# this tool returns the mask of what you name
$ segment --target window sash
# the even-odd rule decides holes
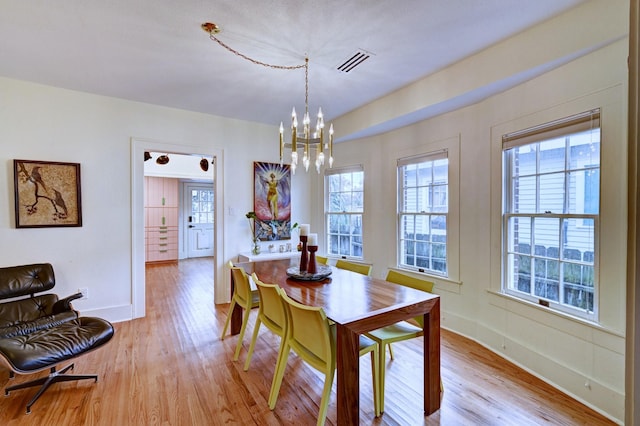
[[[507,294],[536,303],[546,303],[551,309],[592,320],[597,320],[598,269],[597,243],[598,215],[572,215],[568,214],[544,215],[506,214],[504,224],[504,246],[503,261],[505,281],[504,290]],[[560,224],[557,230],[557,244],[544,243],[543,239],[536,237],[533,231],[524,232],[524,237],[516,239],[512,218],[536,220],[536,219],[557,219]],[[593,221],[593,244],[585,250],[580,250],[574,241],[567,242],[567,228],[561,224],[572,219],[577,225],[583,220]]]
[[[327,246],[326,251],[328,255],[333,256],[347,257],[359,259],[363,259],[363,231],[362,227],[363,213],[326,212]],[[358,229],[360,232],[353,232]]]

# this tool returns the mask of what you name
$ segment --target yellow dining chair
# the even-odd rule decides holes
[[[386,348],[388,345],[391,359],[394,359],[391,343],[402,341],[418,337],[423,335],[423,327],[424,323],[422,315],[411,319],[417,323],[417,326],[405,321],[400,322],[365,333],[370,338],[378,343],[380,347],[379,368],[379,403],[380,411],[384,413],[384,397],[385,375],[385,368],[386,364],[385,360]],[[404,274],[393,270],[389,270],[385,281],[387,281],[431,293],[435,283],[429,281]],[[441,391],[443,390],[441,382]]]
[[[244,371],[248,371],[260,327],[263,324],[276,335],[280,336],[281,340],[278,355],[281,353],[285,343],[285,337],[287,325],[286,316],[286,309],[281,297],[282,291],[278,285],[262,283],[254,272],[251,279],[256,283],[260,299],[259,309],[251,342],[244,367]],[[277,371],[278,363],[274,370]]]
[[[318,416],[317,425],[323,425],[325,421],[336,367],[336,335],[335,326],[330,325],[329,321],[323,309],[319,307],[313,307],[301,304],[293,300],[282,291],[282,296],[287,312],[288,328],[286,334],[286,343],[280,355],[269,398],[269,407],[273,410],[276,404],[288,358],[291,349],[302,359],[315,369],[325,374],[325,381]],[[376,343],[364,336],[360,336],[360,356],[371,353],[375,417],[379,416],[380,412],[378,405],[378,360],[379,356],[378,347]]]
[[[222,331],[221,340],[223,340],[230,322],[231,316],[236,304],[240,306],[244,311],[241,328],[238,338],[233,360],[237,361],[238,359],[244,335],[248,322],[251,309],[255,307],[259,306],[259,295],[257,290],[251,290],[249,278],[243,268],[234,266],[230,260],[228,263],[234,282],[234,291],[226,320]]]
[[[338,259],[335,266],[338,268],[348,270],[359,273],[365,275],[370,276],[372,271],[372,265],[368,265],[359,263],[351,262],[342,259]]]
[[[317,255],[316,258],[317,263],[325,265],[328,265],[328,258],[326,257]]]

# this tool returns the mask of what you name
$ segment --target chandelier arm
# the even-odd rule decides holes
[[[240,57],[253,63],[259,65],[270,68],[277,69],[291,70],[303,68],[307,68],[307,61],[303,64],[290,66],[275,65],[262,62],[247,56],[232,48],[210,33],[210,39],[217,42],[220,45],[229,51]]]

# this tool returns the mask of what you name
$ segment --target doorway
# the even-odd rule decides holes
[[[224,225],[224,209],[223,200],[219,188],[223,187],[224,164],[215,160],[224,156],[222,150],[209,147],[168,144],[153,140],[132,138],[131,143],[131,167],[132,181],[131,192],[132,196],[131,217],[132,224],[131,257],[131,318],[145,317],[145,305],[146,289],[145,266],[144,193],[144,167],[145,151],[151,151],[190,155],[197,155],[196,153],[212,157],[215,163],[212,187],[213,187],[216,207],[214,211],[214,223],[220,232],[214,232],[213,248],[214,252],[213,263],[214,283],[214,303],[221,303],[228,300],[230,295],[228,278],[224,275],[224,245],[222,240]]]
[[[182,202],[183,213],[184,245],[186,258],[214,256],[213,244],[214,238],[214,225],[215,201],[213,186],[201,183],[183,182],[183,204]]]

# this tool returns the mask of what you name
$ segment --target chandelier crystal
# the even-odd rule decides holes
[[[318,174],[325,163],[325,150],[327,150],[329,169],[333,164],[333,124],[330,125],[328,141],[325,143],[324,132],[324,118],[321,108],[319,108],[315,125],[315,130],[311,133],[311,121],[308,109],[308,80],[309,58],[305,56],[305,63],[300,65],[286,66],[269,64],[251,58],[235,50],[228,46],[214,35],[220,33],[220,29],[215,23],[204,23],[200,27],[211,36],[209,38],[234,54],[255,64],[264,66],[269,68],[289,70],[304,68],[305,72],[305,110],[302,121],[302,133],[298,133],[298,118],[294,107],[292,111],[291,122],[291,142],[285,142],[284,126],[282,121],[279,126],[280,164],[284,162],[285,149],[291,149],[291,170],[294,175],[298,164],[298,149],[303,150],[302,163],[307,172],[311,162],[312,153],[315,149],[315,167]]]

